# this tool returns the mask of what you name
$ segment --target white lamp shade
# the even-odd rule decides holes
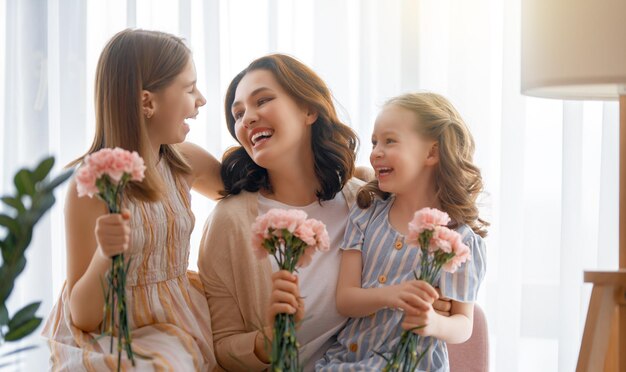
[[[522,94],[541,97],[568,99],[597,99],[606,100],[615,99],[621,94],[626,95],[626,0],[522,0],[521,88]]]

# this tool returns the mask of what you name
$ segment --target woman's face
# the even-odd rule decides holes
[[[246,74],[237,86],[231,112],[235,120],[235,132],[238,140],[256,164],[269,170],[275,167],[288,166],[305,158],[311,151],[311,126],[317,118],[317,114],[298,104],[280,85],[275,78],[272,72],[265,70],[255,70]]]
[[[171,144],[183,142],[190,129],[188,119],[195,119],[198,113],[199,108],[205,104],[206,100],[196,86],[196,71],[193,61],[190,57],[189,60],[182,72],[177,75],[173,82],[161,91],[154,94],[155,110],[148,127],[150,137],[153,143],[164,144]]]

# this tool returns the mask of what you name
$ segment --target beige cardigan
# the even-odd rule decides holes
[[[259,360],[254,353],[255,339],[258,331],[264,326],[271,290],[271,268],[270,259],[258,260],[251,249],[251,226],[258,215],[258,193],[243,192],[237,195],[231,196],[219,202],[205,225],[198,260],[199,272],[210,308],[216,358],[221,367],[229,371],[258,371],[266,369],[268,365]],[[363,182],[352,178],[345,186],[342,191],[349,208],[355,203],[357,191]]]

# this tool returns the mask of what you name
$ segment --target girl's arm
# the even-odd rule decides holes
[[[401,327],[406,330],[412,329],[418,326],[424,326],[424,327],[413,331],[417,334],[424,336],[432,336],[451,344],[463,343],[468,340],[472,333],[473,327],[473,303],[465,303],[452,300],[451,315],[448,317],[436,313],[432,306],[426,311],[420,310],[414,307],[405,310],[405,316]]]
[[[384,308],[405,308],[413,307],[424,310],[432,309],[431,303],[438,297],[437,292],[423,281],[411,280],[400,284],[377,288],[361,288],[361,281],[362,263],[361,250],[343,250],[342,255],[336,297],[337,308],[339,313],[348,317],[364,317]]]
[[[189,163],[193,172],[187,179],[190,186],[196,191],[213,200],[217,200],[221,197],[219,191],[224,189],[220,173],[220,162],[213,156],[201,147],[189,142],[185,142],[178,145],[178,147]]]
[[[101,283],[107,271],[111,265],[111,256],[125,251],[128,246],[130,230],[128,224],[128,214],[125,219],[119,214],[108,214],[108,210],[103,202],[96,198],[78,197],[75,180],[72,180],[69,185],[65,207],[65,216],[67,251],[67,283],[69,295],[69,303],[72,322],[76,327],[88,332],[96,330],[103,317],[104,296]]]

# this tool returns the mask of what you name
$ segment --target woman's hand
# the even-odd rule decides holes
[[[438,298],[438,294],[433,287],[424,281],[411,280],[398,284],[387,287],[385,302],[388,308],[398,308],[407,311],[414,310],[427,311],[429,308],[432,309],[432,304],[434,300]]]
[[[268,314],[269,320],[268,324],[273,324],[275,316],[280,313],[295,314],[294,318],[297,326],[299,325],[305,314],[304,303],[299,291],[299,285],[297,276],[285,270],[281,270],[272,274],[272,289]]]
[[[98,247],[98,252],[104,257],[108,259],[112,257],[125,252],[128,248],[130,237],[130,228],[129,224],[130,214],[129,210],[123,210],[121,214],[108,214],[98,217],[96,221],[95,234]]]
[[[441,292],[439,288],[436,288],[439,298],[434,301],[433,305],[432,305],[436,313],[442,316],[446,317],[450,317],[451,315],[452,300],[441,296]]]

